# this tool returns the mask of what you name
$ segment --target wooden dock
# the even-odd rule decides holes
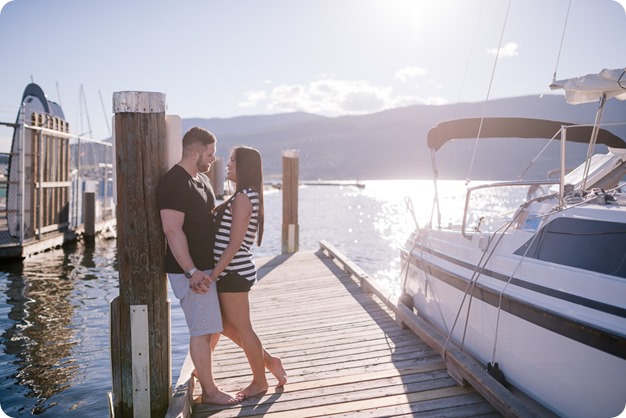
[[[330,417],[451,416],[459,417],[534,416],[522,404],[485,372],[475,371],[476,365],[462,355],[446,350],[446,362],[432,344],[436,337],[428,338],[428,344],[411,330],[416,326],[386,296],[369,281],[366,274],[326,243],[322,242],[318,252],[300,252],[257,261],[261,280],[250,293],[253,323],[266,349],[282,358],[289,380],[284,389],[274,389],[275,379],[268,373],[270,389],[264,396],[227,408],[199,403],[201,393],[198,382],[191,378],[192,364],[188,355],[182,370],[168,412],[168,417]],[[234,392],[247,386],[252,377],[243,351],[224,337],[216,350],[214,364],[216,381],[222,389]]]

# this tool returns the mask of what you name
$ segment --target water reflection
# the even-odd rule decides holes
[[[98,240],[94,245],[79,244],[73,247],[44,254],[20,263],[0,266],[0,333],[0,348],[5,350],[0,356],[0,403],[5,413],[12,417],[38,415],[43,417],[72,416],[107,416],[108,410],[105,394],[111,387],[109,341],[109,303],[119,292],[115,241]],[[413,219],[406,209],[404,197],[411,194],[418,220],[422,226],[430,216],[432,208],[432,181],[371,181],[363,190],[352,187],[301,187],[299,193],[300,251],[318,250],[320,239],[328,240],[373,277],[384,282],[390,288],[397,286],[400,270],[398,249],[414,226]],[[266,230],[262,246],[253,250],[256,257],[273,256],[281,253],[282,193],[275,192],[265,195]],[[187,351],[188,334],[178,302],[172,303],[172,357],[174,383]],[[457,200],[447,204],[446,209],[452,208],[453,203],[464,204],[464,193]]]
[[[82,343],[84,324],[76,318],[84,315],[80,310],[94,294],[84,297],[84,285],[98,278],[98,260],[94,259],[94,244],[81,244],[81,249],[71,247],[38,255],[25,261],[3,266],[3,284],[6,301],[2,314],[7,311],[6,317],[1,320],[5,325],[0,340],[4,346],[4,377],[22,387],[20,410],[29,409],[30,414],[41,414],[55,405],[54,396],[72,387],[81,371],[80,357],[76,355],[76,346]],[[24,397],[32,398],[33,402],[24,408]],[[3,396],[2,404],[6,413],[8,406]],[[106,260],[106,264],[114,267],[111,260]],[[77,298],[77,291],[83,294]]]
[[[30,388],[31,396],[40,400],[32,411],[36,413],[45,410],[45,400],[69,387],[69,382],[76,373],[75,360],[71,359],[72,348],[76,343],[71,325],[74,309],[70,301],[70,296],[74,288],[73,283],[68,276],[66,254],[56,252],[44,255],[37,260],[24,265],[18,264],[9,272],[6,294],[7,302],[10,306],[9,318],[14,324],[2,334],[2,341],[5,346],[5,353],[13,355],[17,373],[12,376],[20,385]]]

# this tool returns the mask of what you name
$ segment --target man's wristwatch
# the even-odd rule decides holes
[[[191,279],[194,273],[198,271],[199,270],[195,267],[193,267],[189,270],[184,272],[184,274],[187,279]]]

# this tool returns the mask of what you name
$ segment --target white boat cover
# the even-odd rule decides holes
[[[626,69],[604,69],[598,74],[590,74],[576,78],[554,81],[550,86],[551,89],[564,89],[565,93],[566,101],[571,104],[577,104],[597,101],[601,98],[602,94],[606,94],[607,99],[614,97],[620,100],[626,100]]]

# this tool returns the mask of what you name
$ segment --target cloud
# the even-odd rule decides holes
[[[428,73],[428,71],[426,68],[416,67],[406,67],[397,71],[394,78],[404,83],[409,81],[414,78],[422,76]]]
[[[264,100],[267,96],[267,92],[260,90],[262,91],[249,91],[244,93],[244,100],[237,105],[244,108],[252,107],[256,106],[259,102]]]
[[[313,113],[330,115],[357,114],[381,110],[389,107],[391,101],[391,87],[374,86],[364,81],[350,81],[330,79],[325,78],[313,81],[307,84],[277,85],[266,91],[249,91],[244,94],[244,100],[239,105],[243,107],[249,107],[262,106],[266,110],[277,112],[303,111]]]
[[[486,52],[493,55],[499,54],[500,57],[511,57],[518,56],[518,44],[514,42],[509,42],[498,51],[498,48],[491,49],[487,49]]]
[[[399,96],[394,98],[392,104],[392,108],[403,107],[414,105],[442,105],[450,103],[448,100],[442,97],[427,97],[425,98],[413,96]]]
[[[277,85],[268,90],[247,91],[244,95],[244,100],[238,104],[241,107],[261,109],[275,113],[299,111],[330,116],[366,114],[393,108],[421,104],[444,104],[448,101],[439,97],[422,97],[407,95],[394,95],[393,87],[385,86],[376,86],[364,81],[352,81],[323,78],[311,82],[307,84]]]

